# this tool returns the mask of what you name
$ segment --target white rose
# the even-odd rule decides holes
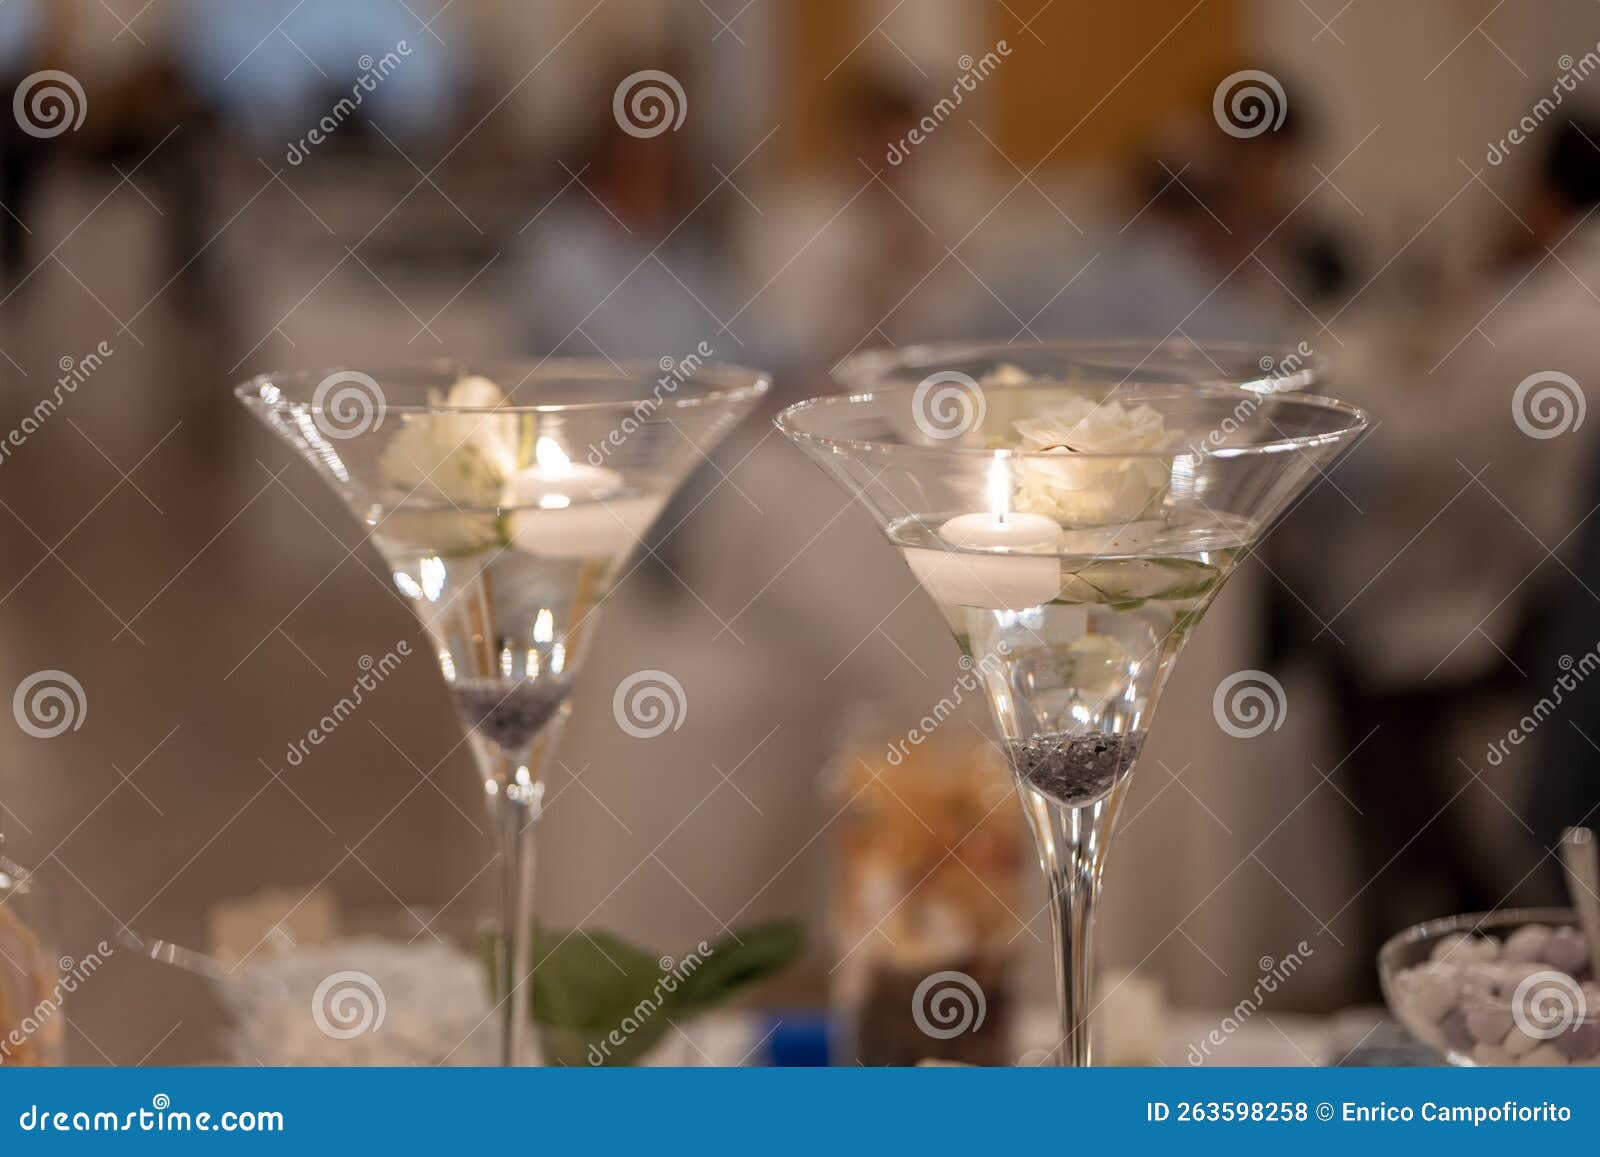
[[[1020,436],[1019,449],[1049,455],[1049,460],[1034,458],[1024,461],[1019,489],[1013,500],[1016,510],[1044,514],[1069,527],[1117,525],[1149,517],[1162,503],[1170,481],[1169,465],[1158,458],[1094,458],[1086,455],[1123,453],[1164,455],[1170,453],[1181,439],[1166,430],[1162,414],[1144,403],[1126,406],[1114,400],[1097,403],[1079,396],[1053,410],[1013,423]]]
[[[443,501],[464,508],[489,508],[497,505],[506,480],[517,466],[518,417],[511,414],[471,412],[400,414],[402,425],[381,453],[379,465],[382,479],[415,502]],[[431,395],[431,403],[443,407],[469,407],[484,411],[504,404],[507,398],[496,384],[482,377],[467,377],[456,383],[445,396]]]

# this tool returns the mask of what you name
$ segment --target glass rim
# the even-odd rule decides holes
[[[1145,362],[1161,356],[1197,356],[1217,369],[1218,379],[1203,384],[1236,386],[1256,394],[1292,393],[1326,378],[1329,360],[1320,353],[1299,354],[1298,345],[1244,340],[1182,340],[1126,337],[1067,339],[1021,344],[975,341],[921,343],[900,347],[876,347],[849,354],[835,364],[831,376],[838,383],[854,391],[870,389],[874,380],[897,370],[935,369],[942,363],[984,356],[1003,358],[1005,351],[1015,351],[1019,360],[1037,354],[1094,358],[1138,357],[1124,381],[1136,374]],[[1257,372],[1250,375],[1231,375],[1216,364],[1224,357],[1255,365]],[[1277,374],[1272,370],[1292,355],[1302,360],[1291,374]],[[1277,379],[1290,383],[1276,388],[1254,388],[1254,384]]]
[[[1509,925],[1546,924],[1577,924],[1576,912],[1571,907],[1545,906],[1508,908],[1438,917],[1409,926],[1390,936],[1379,948],[1376,957],[1380,971],[1385,976],[1399,966],[1398,958],[1403,949],[1437,940],[1454,933],[1474,933],[1489,929],[1500,929]]]
[[[322,412],[329,407],[316,401],[313,391],[322,384],[345,374],[347,380],[372,379],[382,391],[384,379],[417,378],[438,373],[441,388],[451,373],[454,381],[480,375],[498,384],[520,374],[511,392],[538,378],[621,382],[629,380],[654,383],[672,370],[658,362],[636,360],[617,362],[596,358],[510,359],[476,362],[465,359],[439,359],[379,367],[373,372],[352,365],[263,372],[236,385],[232,392],[245,406],[279,412]],[[637,397],[592,401],[517,403],[495,406],[469,406],[416,402],[396,402],[383,395],[383,412],[430,415],[489,414],[634,413],[641,403],[653,401],[652,409],[678,410],[754,400],[765,394],[773,382],[768,372],[732,363],[702,362],[678,382],[678,386],[693,382],[701,391],[692,396],[662,395],[642,389]],[[278,387],[285,395],[271,402],[261,396],[266,386]],[[296,397],[287,396],[288,387],[299,389]]]
[[[1137,400],[1212,398],[1236,400],[1236,406],[1276,404],[1298,406],[1342,414],[1349,420],[1343,427],[1322,433],[1280,438],[1244,446],[1222,447],[1188,446],[1170,451],[1072,451],[1069,460],[1142,460],[1170,462],[1184,455],[1206,458],[1229,459],[1299,451],[1351,440],[1370,427],[1370,416],[1358,406],[1325,396],[1288,391],[1278,394],[1267,394],[1238,387],[1214,386],[1177,387],[1169,383],[1151,383]],[[1059,463],[1064,457],[1054,451],[899,443],[815,433],[798,427],[798,419],[806,413],[828,407],[867,404],[885,395],[915,393],[921,386],[905,383],[861,392],[818,396],[790,405],[774,415],[774,424],[790,441],[868,453],[926,453],[972,458],[1035,460]],[[1060,388],[1061,384],[1044,379],[1024,383],[998,384],[986,389],[998,391]]]

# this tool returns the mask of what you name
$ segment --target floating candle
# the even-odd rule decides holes
[[[573,462],[553,438],[539,437],[535,449],[536,465],[518,473],[508,482],[502,504],[513,509],[508,518],[511,541],[518,548],[544,557],[574,559],[623,556],[637,543],[665,504],[661,497],[620,497],[624,483],[621,474],[605,468]]]
[[[989,473],[990,512],[961,514],[942,524],[938,535],[955,549],[947,551],[913,548],[904,551],[908,564],[929,595],[941,603],[1002,609],[1023,609],[1049,602],[1061,592],[1061,567],[1055,554],[1010,553],[1057,546],[1064,536],[1060,525],[1044,515],[1010,512],[1011,479],[1009,462],[995,458]]]

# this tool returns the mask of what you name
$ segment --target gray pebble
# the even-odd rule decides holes
[[[1445,937],[1436,943],[1431,954],[1431,960],[1459,964],[1482,963],[1496,960],[1499,955],[1500,943],[1496,937],[1457,933]]]
[[[1569,1062],[1566,1056],[1552,1044],[1547,1042],[1522,1057],[1518,1063],[1523,1067],[1555,1067],[1566,1066]]]
[[[1580,1022],[1555,1038],[1552,1043],[1571,1061],[1579,1061],[1588,1060],[1600,1053],[1600,1022],[1589,1020]]]
[[[1471,1036],[1475,1042],[1498,1046],[1514,1025],[1512,1014],[1507,1010],[1488,1008],[1480,1008],[1468,1011],[1466,1017],[1466,1025]]]
[[[1587,969],[1588,959],[1587,946],[1582,935],[1572,928],[1562,927],[1552,932],[1539,958],[1543,963],[1574,976]]]
[[[1539,1039],[1528,1034],[1519,1027],[1513,1027],[1502,1042],[1500,1047],[1513,1059],[1519,1059],[1527,1055],[1544,1043]]]
[[[1502,960],[1514,963],[1529,963],[1541,960],[1541,955],[1552,933],[1552,929],[1547,926],[1539,924],[1528,924],[1517,929],[1507,936],[1502,952]]]
[[[1439,1029],[1446,1043],[1452,1050],[1462,1053],[1470,1053],[1475,1043],[1468,1026],[1466,1013],[1458,1008],[1448,1012],[1439,1023]]]
[[[1472,1053],[1473,1060],[1481,1066],[1499,1067],[1509,1066],[1515,1063],[1511,1057],[1496,1045],[1480,1043],[1473,1048]]]

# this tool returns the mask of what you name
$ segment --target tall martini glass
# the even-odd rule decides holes
[[[1296,393],[1270,353],[1188,346],[1136,352],[1130,343],[1086,346],[924,347],[854,359],[838,375],[861,392],[806,401],[779,414],[778,428],[864,505],[941,612],[987,695],[1051,889],[1063,1065],[1088,1065],[1092,925],[1114,820],[1161,691],[1183,645],[1239,560],[1366,428],[1363,412],[1337,401]]]
[[[502,1064],[529,1060],[528,989],[533,909],[533,829],[545,792],[540,778],[568,716],[570,693],[594,626],[595,615],[630,554],[687,475],[755,404],[769,383],[761,372],[688,360],[631,366],[576,360],[478,366],[443,363],[379,373],[351,370],[260,375],[235,390],[244,405],[315,468],[368,528],[401,596],[412,606],[429,637],[477,765],[501,852],[501,932],[496,972],[500,999]]]

